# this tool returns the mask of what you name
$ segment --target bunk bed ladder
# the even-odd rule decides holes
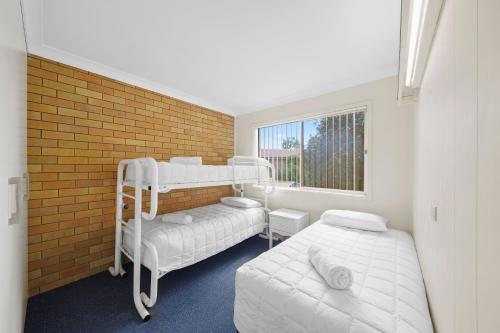
[[[133,297],[135,306],[143,321],[150,320],[150,315],[145,306],[152,307],[156,301],[157,297],[157,282],[158,278],[157,255],[156,250],[152,245],[147,242],[142,241],[141,232],[142,218],[152,220],[156,216],[157,208],[158,187],[157,184],[158,171],[156,161],[152,158],[139,158],[141,159],[123,160],[118,164],[117,177],[116,217],[115,234],[115,260],[114,265],[108,269],[112,276],[120,276],[124,277],[126,274],[121,262],[121,254],[122,252],[133,261]],[[150,298],[144,293],[140,293],[141,263],[142,244],[146,246],[156,258],[153,258],[154,266],[151,271],[151,283]],[[143,168],[146,168],[151,176],[151,196],[150,209],[149,213],[142,212],[142,197],[143,175]],[[131,231],[124,222],[122,212],[124,205],[124,197],[134,201],[134,230]],[[126,185],[123,178],[125,168],[133,165],[135,170],[135,177],[134,186]],[[133,236],[134,241],[133,254],[128,253],[123,247],[123,232]],[[123,191],[124,185],[134,187],[134,195],[129,195]]]

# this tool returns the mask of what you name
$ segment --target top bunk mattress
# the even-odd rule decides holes
[[[391,229],[385,232],[371,232],[331,226],[319,221],[279,245],[240,267],[236,274],[236,288],[234,322],[239,332],[325,332],[348,333],[432,333],[433,329],[428,309],[425,288],[412,236],[404,232]],[[354,283],[350,290],[338,290],[330,288],[310,263],[307,252],[312,243],[331,251],[337,256],[345,260],[353,273]]]
[[[227,184],[232,184],[233,178],[233,165],[191,165],[176,163],[162,162],[158,162],[158,185],[169,186],[173,188],[178,184],[204,184],[208,185],[218,183],[222,185]],[[239,165],[234,167],[234,175],[237,183],[256,183],[259,178],[259,168],[261,180],[269,177],[267,168],[263,166],[257,167],[258,166]],[[135,169],[134,165],[129,165],[126,171],[125,181],[131,183],[135,181]],[[143,166],[143,185],[151,186],[151,172],[148,166]]]

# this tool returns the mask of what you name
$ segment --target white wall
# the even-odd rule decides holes
[[[27,225],[24,217],[20,224],[8,226],[7,213],[7,182],[9,177],[20,177],[26,170],[26,53],[20,3],[19,0],[2,0],[0,4],[0,149],[4,160],[0,164],[0,253],[2,253],[2,268],[0,276],[0,332],[23,332],[27,293],[26,238]]]
[[[478,328],[481,333],[500,331],[500,245],[499,237],[500,233],[500,197],[499,193],[500,179],[500,109],[499,105],[500,87],[500,67],[499,63],[500,55],[500,22],[498,18],[500,11],[500,0],[478,0],[478,7],[478,203],[477,207],[478,221],[478,264]]]
[[[437,332],[498,332],[500,325],[498,310],[500,306],[500,289],[498,277],[500,273],[500,248],[498,240],[500,215],[497,207],[500,201],[498,193],[500,158],[500,114],[498,110],[498,93],[500,89],[500,73],[498,63],[500,52],[498,13],[500,9],[500,2],[493,0],[447,0],[444,6],[415,112],[415,155],[414,236],[422,267],[432,313]],[[429,213],[432,201],[439,205],[439,217],[437,222],[433,222]]]
[[[392,227],[411,231],[412,157],[413,159],[411,112],[412,106],[398,107],[396,102],[397,90],[397,77],[391,77],[351,88],[248,114],[237,116],[235,122],[235,153],[241,155],[257,155],[257,127],[269,123],[333,111],[348,105],[367,102],[370,104],[371,130],[371,145],[368,156],[371,160],[369,173],[370,198],[355,198],[343,195],[322,192],[300,191],[289,189],[277,190],[270,200],[270,208],[284,207],[301,209],[311,212],[312,221],[316,221],[325,209],[351,209],[382,214],[390,219]]]

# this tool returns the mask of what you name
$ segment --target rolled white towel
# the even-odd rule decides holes
[[[172,213],[164,214],[161,218],[163,222],[173,223],[177,224],[181,224],[185,225],[186,224],[190,224],[192,221],[192,216],[186,213],[182,212],[174,212],[176,213]]]
[[[329,286],[335,289],[349,289],[353,283],[353,276],[350,269],[342,265],[340,265],[338,260],[327,252],[318,247],[313,245],[308,250],[309,259],[316,270],[323,278]]]

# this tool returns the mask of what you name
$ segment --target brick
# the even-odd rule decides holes
[[[74,172],[70,173],[59,173],[59,179],[62,180],[77,180],[88,179],[88,173],[81,173]]]
[[[33,129],[52,130],[57,130],[57,124],[53,123],[49,123],[44,121],[28,120],[27,124],[28,128]]]
[[[83,241],[88,239],[88,233],[80,233],[82,234],[77,234],[72,236],[61,238],[59,239],[59,243],[60,245],[73,244],[79,241]]]
[[[58,159],[58,163],[61,164],[87,164],[88,162],[88,158],[84,157],[59,157]]]
[[[119,104],[125,104],[125,99],[120,97],[113,96],[105,94],[103,94],[103,100],[106,101]]]
[[[56,90],[66,91],[67,92],[74,93],[75,91],[75,87],[71,85],[46,79],[43,79],[43,86]]]
[[[44,190],[53,189],[74,188],[75,186],[75,182],[73,181],[46,181],[48,182],[43,182],[43,188]]]
[[[48,139],[34,138],[29,137],[27,141],[28,146],[49,147],[57,147],[58,143],[57,140],[52,139]]]
[[[42,131],[42,138],[53,139],[70,140],[74,140],[74,134],[72,133],[64,133],[55,131],[56,129],[57,131],[57,126],[56,126],[53,131]]]
[[[55,106],[38,103],[30,102],[28,102],[28,110],[54,114],[57,113],[57,109]]]
[[[113,262],[114,258],[113,256],[108,256],[110,257],[107,257],[94,261],[90,263],[90,268],[99,267],[97,266],[103,265],[107,265]]]
[[[68,76],[73,76],[73,70],[63,66],[61,66],[52,62],[45,61],[41,61],[41,68],[47,70],[51,72],[62,74]]]
[[[33,67],[40,68],[41,66],[41,60],[33,57],[28,57],[27,62],[28,66]]]
[[[45,155],[64,156],[74,156],[74,149],[58,148],[42,148],[42,154]]]
[[[55,106],[59,107],[72,108],[74,107],[74,102],[69,100],[47,96],[43,96],[42,101],[43,104]]]
[[[102,80],[102,85],[106,87],[109,87],[117,90],[124,91],[125,91],[125,87],[123,84],[119,83],[116,82],[111,80],[105,79]]]
[[[73,125],[75,120],[74,117],[70,117],[66,116],[58,115],[43,113],[42,116],[42,120],[48,122],[52,122],[66,124]]]
[[[90,73],[78,71],[75,71],[74,76],[76,78],[83,80],[87,82],[91,82],[97,84],[101,84],[101,78],[100,78],[96,75],[94,75]]]
[[[100,150],[84,150],[78,149],[74,151],[76,156],[97,157],[102,157],[102,151]]]
[[[42,239],[45,240],[58,239],[66,236],[70,236],[74,234],[74,229],[66,229],[62,230],[59,230],[51,232],[45,233],[42,235]]]
[[[89,148],[89,144],[87,142],[73,141],[69,141],[59,140],[58,142],[58,146],[62,148],[74,148],[78,150],[79,149],[87,149]],[[76,153],[74,154],[78,156]]]
[[[54,248],[58,246],[58,241],[56,240],[52,240],[50,241],[46,241],[38,243],[29,247],[29,252],[37,252],[42,251],[48,249]]]
[[[85,119],[75,119],[75,125],[82,126],[100,128],[102,128],[102,122],[100,121]]]
[[[69,252],[73,250],[74,250],[74,244],[67,244],[69,245],[61,246],[60,246],[54,249],[48,249],[42,252],[42,257],[45,258],[54,256]]]
[[[89,193],[88,188],[75,188],[71,189],[61,189],[59,192],[60,196],[76,196],[85,195]]]
[[[59,206],[59,211],[60,213],[75,212],[85,210],[89,209],[88,208],[88,204],[86,203],[78,203],[80,204],[75,204],[69,205]]]
[[[42,100],[42,96],[34,93],[28,92],[27,96],[27,100],[28,102],[41,103]]]
[[[94,113],[89,113],[88,115],[88,119],[101,121],[104,122],[111,122],[113,121],[113,117],[106,115]]]
[[[41,155],[41,147],[27,147],[27,151],[28,155]]]
[[[58,165],[43,165],[43,167],[42,169],[44,173],[57,172],[74,172],[75,168],[74,165],[62,165],[56,164]],[[50,184],[51,182],[47,180],[45,183]]]
[[[72,213],[55,214],[53,215],[47,215],[42,217],[42,224],[47,224],[52,223],[66,221],[75,219],[74,218],[74,213],[70,212]]]
[[[102,142],[102,138],[101,136],[91,135],[80,134],[76,134],[75,136],[75,140],[77,141],[94,142]]]
[[[59,80],[57,81],[70,85],[83,88],[87,88],[87,82],[83,80],[81,80],[63,75],[58,75],[57,79]]]
[[[29,226],[28,229],[28,231],[30,235],[33,234],[50,232],[53,231],[58,230],[59,226],[57,223],[54,223],[50,224],[33,226]]]
[[[113,94],[113,89],[109,87],[107,87],[97,84],[89,82],[88,85],[88,89],[94,91],[111,95]]]
[[[28,74],[37,77],[44,78],[52,80],[57,80],[57,74],[40,68],[36,68],[31,66],[28,66]]]
[[[89,128],[89,135],[100,136],[111,136],[113,135],[113,131],[112,130],[108,130],[99,128]]]
[[[74,197],[60,197],[56,198],[46,199],[42,200],[42,206],[44,207],[57,206],[62,205],[73,204],[75,201]]]
[[[87,97],[85,96],[75,94],[62,91],[57,91],[57,97],[61,99],[67,100],[75,102],[86,103],[87,101]]]
[[[75,89],[76,94],[85,96],[90,97],[96,99],[102,99],[102,93],[78,87],[76,87],[76,91]]]
[[[75,133],[82,134],[88,134],[88,128],[86,127],[70,125],[71,124],[58,124],[57,127],[58,131],[63,132]]]
[[[88,104],[91,104],[89,105],[94,106],[106,108],[113,108],[113,103],[109,101],[99,100],[101,99],[96,99],[89,97],[88,100]]]
[[[57,108],[57,112],[60,116],[61,115],[78,118],[83,118],[83,119],[87,118],[87,112],[71,109],[66,108],[62,107],[58,107],[60,108]]]
[[[75,217],[76,219],[88,217],[94,216],[98,216],[102,215],[102,210],[100,209],[93,209],[95,210],[80,211],[75,213]]]
[[[100,165],[77,165],[76,167],[76,171],[79,172],[98,172],[102,171],[102,166]],[[112,178],[111,176],[110,178]]]
[[[40,191],[31,191],[30,194],[30,199],[40,199],[57,197],[58,195],[58,190],[44,190]]]

